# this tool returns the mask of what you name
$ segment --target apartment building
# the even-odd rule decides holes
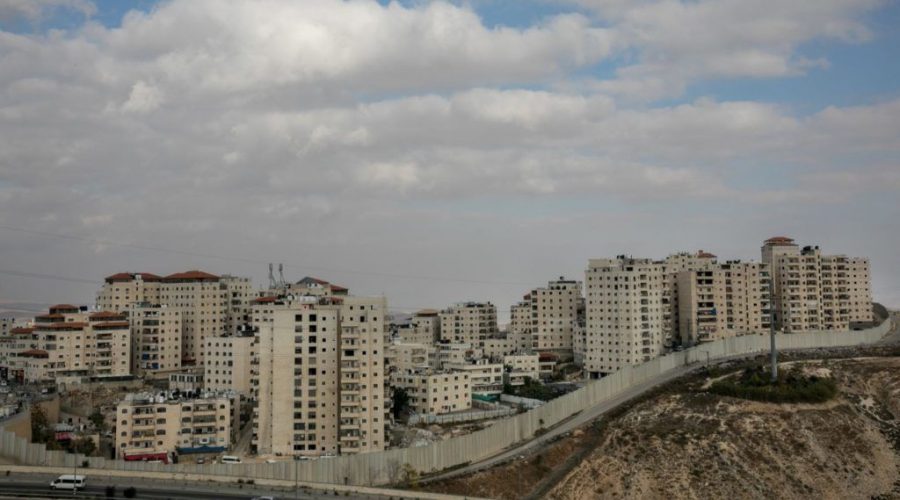
[[[115,438],[116,457],[125,460],[150,460],[163,459],[171,452],[218,452],[228,450],[233,442],[233,434],[238,428],[238,406],[234,394],[209,394],[199,398],[185,398],[176,396],[172,393],[155,394],[130,394],[116,407]]]
[[[349,289],[345,287],[331,283],[322,279],[308,276],[294,283],[289,283],[271,290],[266,295],[292,295],[299,296],[303,295],[314,296],[335,296],[340,297],[349,295]]]
[[[434,360],[436,351],[435,347],[430,344],[420,344],[400,342],[395,342],[388,345],[386,351],[386,361],[390,373],[400,372],[405,373],[430,368]]]
[[[679,287],[678,274],[687,271],[706,269],[717,262],[717,255],[701,250],[693,253],[687,252],[681,252],[669,255],[662,263],[663,267],[663,287],[661,300],[663,312],[663,345],[667,347],[679,343],[682,336],[680,330],[682,322],[679,316],[681,309],[678,301],[679,297]]]
[[[183,312],[181,308],[151,303],[133,303],[124,307],[123,311],[127,312],[133,349],[133,371],[135,375],[151,378],[167,378],[170,373],[179,371],[181,367],[182,332],[183,328],[182,319]]]
[[[37,337],[32,327],[20,327],[11,328],[8,332],[7,335],[0,337],[0,379],[21,382],[25,382],[25,371],[27,362],[30,358],[22,354],[37,349]]]
[[[463,364],[472,362],[484,358],[483,350],[479,347],[470,343],[454,343],[443,341],[434,345],[435,349],[435,354],[432,359],[432,368],[436,370],[444,370],[448,364]]]
[[[84,376],[122,376],[131,374],[131,337],[129,331],[129,324],[123,314],[109,311],[90,312],[84,307],[63,304],[50,307],[48,314],[36,316],[33,328],[36,348],[20,353],[28,358],[25,375],[27,381],[60,380],[65,378],[77,383]]]
[[[470,374],[466,372],[435,372],[428,370],[419,370],[410,372],[399,372],[391,375],[391,384],[395,387],[404,389],[408,394],[410,408],[418,414],[429,415],[438,415],[467,410],[472,407],[472,389],[470,385]]]
[[[253,356],[254,338],[252,330],[240,331],[235,335],[207,337],[204,355],[204,388],[209,391],[222,392],[227,391],[236,393],[244,397],[248,397],[252,394],[251,377],[251,361]]]
[[[700,269],[682,270],[677,275],[677,296],[680,344],[687,346],[733,336],[766,332],[769,328],[769,289],[770,285],[768,265],[752,262],[729,261],[723,264],[710,262]]]
[[[249,322],[249,302],[255,296],[250,279],[225,275],[219,276],[201,271],[193,270],[172,274],[164,277],[148,273],[118,273],[106,278],[97,298],[98,307],[116,312],[127,311],[128,307],[136,303],[145,303],[153,305],[165,305],[182,310],[182,324],[181,345],[182,365],[201,364],[205,337],[233,333],[239,325]]]
[[[479,360],[468,362],[461,362],[445,363],[442,370],[454,373],[463,373],[467,374],[471,385],[471,393],[479,395],[494,395],[502,393],[503,387],[504,364],[500,363],[493,363],[486,359],[477,359]]]
[[[9,336],[11,331],[16,328],[27,327],[30,322],[29,320],[23,318],[13,317],[0,317],[0,338]]]
[[[573,334],[583,322],[584,300],[582,296],[582,285],[581,281],[569,280],[562,277],[548,283],[547,287],[534,289],[524,297],[524,301],[512,307],[511,322],[515,331],[528,332],[532,338],[532,348],[537,351],[563,351],[571,354],[573,347]],[[526,328],[522,323],[530,323]]]
[[[777,328],[789,333],[807,331],[848,329],[858,324],[866,324],[872,321],[871,279],[868,259],[841,255],[823,255],[817,246],[800,247],[791,238],[780,236],[767,239],[761,248],[762,260],[772,271],[774,293],[772,300],[775,312]]]
[[[440,320],[440,338],[445,341],[478,345],[487,338],[498,332],[496,308],[492,303],[466,302],[457,304],[446,309],[439,314]]]
[[[503,357],[503,364],[505,368],[505,377],[504,382],[514,386],[524,385],[526,377],[536,381],[540,379],[540,366],[538,354],[517,354]]]
[[[256,339],[251,369],[251,383],[255,398],[253,446],[259,454],[314,455],[354,453],[383,450],[386,443],[384,428],[388,406],[385,366],[386,299],[329,295],[324,292],[316,295],[289,295],[257,298],[253,306],[252,319]]]
[[[481,351],[485,358],[496,360],[500,360],[505,356],[514,354],[520,352],[530,351],[531,347],[531,343],[523,344],[516,343],[519,338],[514,337],[508,333],[504,334],[502,333],[496,336],[487,338],[482,342]]]
[[[586,274],[586,323],[583,368],[593,379],[611,373],[629,364],[638,364],[659,356],[663,346],[663,264],[652,260],[620,256],[615,259],[590,259]]]
[[[440,332],[441,322],[438,310],[431,309],[424,309],[415,313],[408,323],[400,326],[397,331],[399,339],[403,343],[431,345],[440,339]]]
[[[183,392],[194,392],[203,390],[204,386],[202,368],[194,368],[169,374],[168,379],[168,386],[169,390],[177,390]]]

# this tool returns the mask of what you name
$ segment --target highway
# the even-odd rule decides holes
[[[116,498],[124,498],[123,491],[130,486],[136,487],[136,499],[248,499],[258,496],[270,496],[280,499],[307,499],[334,498],[333,494],[327,495],[322,492],[313,492],[301,489],[297,494],[293,491],[276,490],[246,486],[240,488],[236,485],[185,483],[171,483],[133,478],[112,478],[88,475],[86,481],[88,486],[74,495],[69,491],[54,491],[49,488],[49,482],[59,476],[47,474],[31,474],[15,473],[8,476],[0,476],[0,498],[106,498],[106,487],[112,485],[116,487]],[[358,499],[379,497],[353,495],[343,497]]]
[[[471,464],[465,467],[445,473],[423,478],[420,482],[425,483],[474,473],[514,459],[534,448],[545,444],[557,437],[579,428],[600,417],[605,413],[653,388],[660,386],[700,368],[705,365],[700,363],[677,368],[660,376],[644,382],[629,389],[618,396],[583,411],[546,432],[538,437],[533,438],[496,455]],[[900,313],[892,312],[890,320],[893,320],[892,328],[880,341],[871,346],[882,346],[900,343]],[[759,356],[765,353],[753,353],[733,356],[714,360],[713,364]]]

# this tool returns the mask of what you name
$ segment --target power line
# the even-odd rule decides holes
[[[153,246],[112,241],[76,235],[37,230],[0,225],[0,229],[5,230],[56,238],[66,239],[101,245],[114,246],[139,250],[167,253],[185,256],[264,265],[269,263],[260,260],[196,252]],[[533,283],[507,281],[485,280],[456,277],[440,276],[418,275],[347,269],[325,267],[294,263],[287,263],[293,266],[302,269],[325,272],[365,275],[387,278],[409,280],[454,282],[491,285],[520,286],[531,287]]]
[[[99,284],[104,282],[100,280],[70,277],[22,271],[17,271],[0,269],[0,274],[3,274],[20,277],[45,279],[70,282],[76,283]]]
[[[43,279],[97,285],[102,285],[105,281],[99,280],[73,277],[57,275],[0,269],[0,274],[11,275],[11,276]],[[434,306],[419,306],[403,305],[397,304],[393,305],[389,304],[388,308],[397,311],[415,311],[428,308],[434,308]],[[503,309],[497,308],[495,312],[502,313],[506,313],[511,312],[511,309]],[[41,312],[24,309],[20,309],[24,311],[35,312]],[[20,300],[17,302],[29,302],[25,300]],[[4,305],[0,302],[0,306]]]

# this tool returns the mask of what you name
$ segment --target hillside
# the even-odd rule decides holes
[[[840,393],[836,399],[820,404],[769,404],[716,396],[702,391],[707,381],[700,376],[672,386],[654,396],[641,401],[619,415],[558,442],[533,455],[481,473],[432,485],[431,490],[501,498],[544,497],[558,499],[616,498],[900,498],[900,358],[867,358],[859,359],[801,362],[804,369],[835,377]]]

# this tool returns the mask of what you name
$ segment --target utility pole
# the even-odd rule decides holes
[[[771,383],[776,383],[778,378],[777,367],[776,332],[776,319],[775,306],[774,283],[774,269],[769,268],[769,275],[770,280],[769,287],[769,303],[770,313],[769,317],[770,321],[770,347],[771,369]]]

